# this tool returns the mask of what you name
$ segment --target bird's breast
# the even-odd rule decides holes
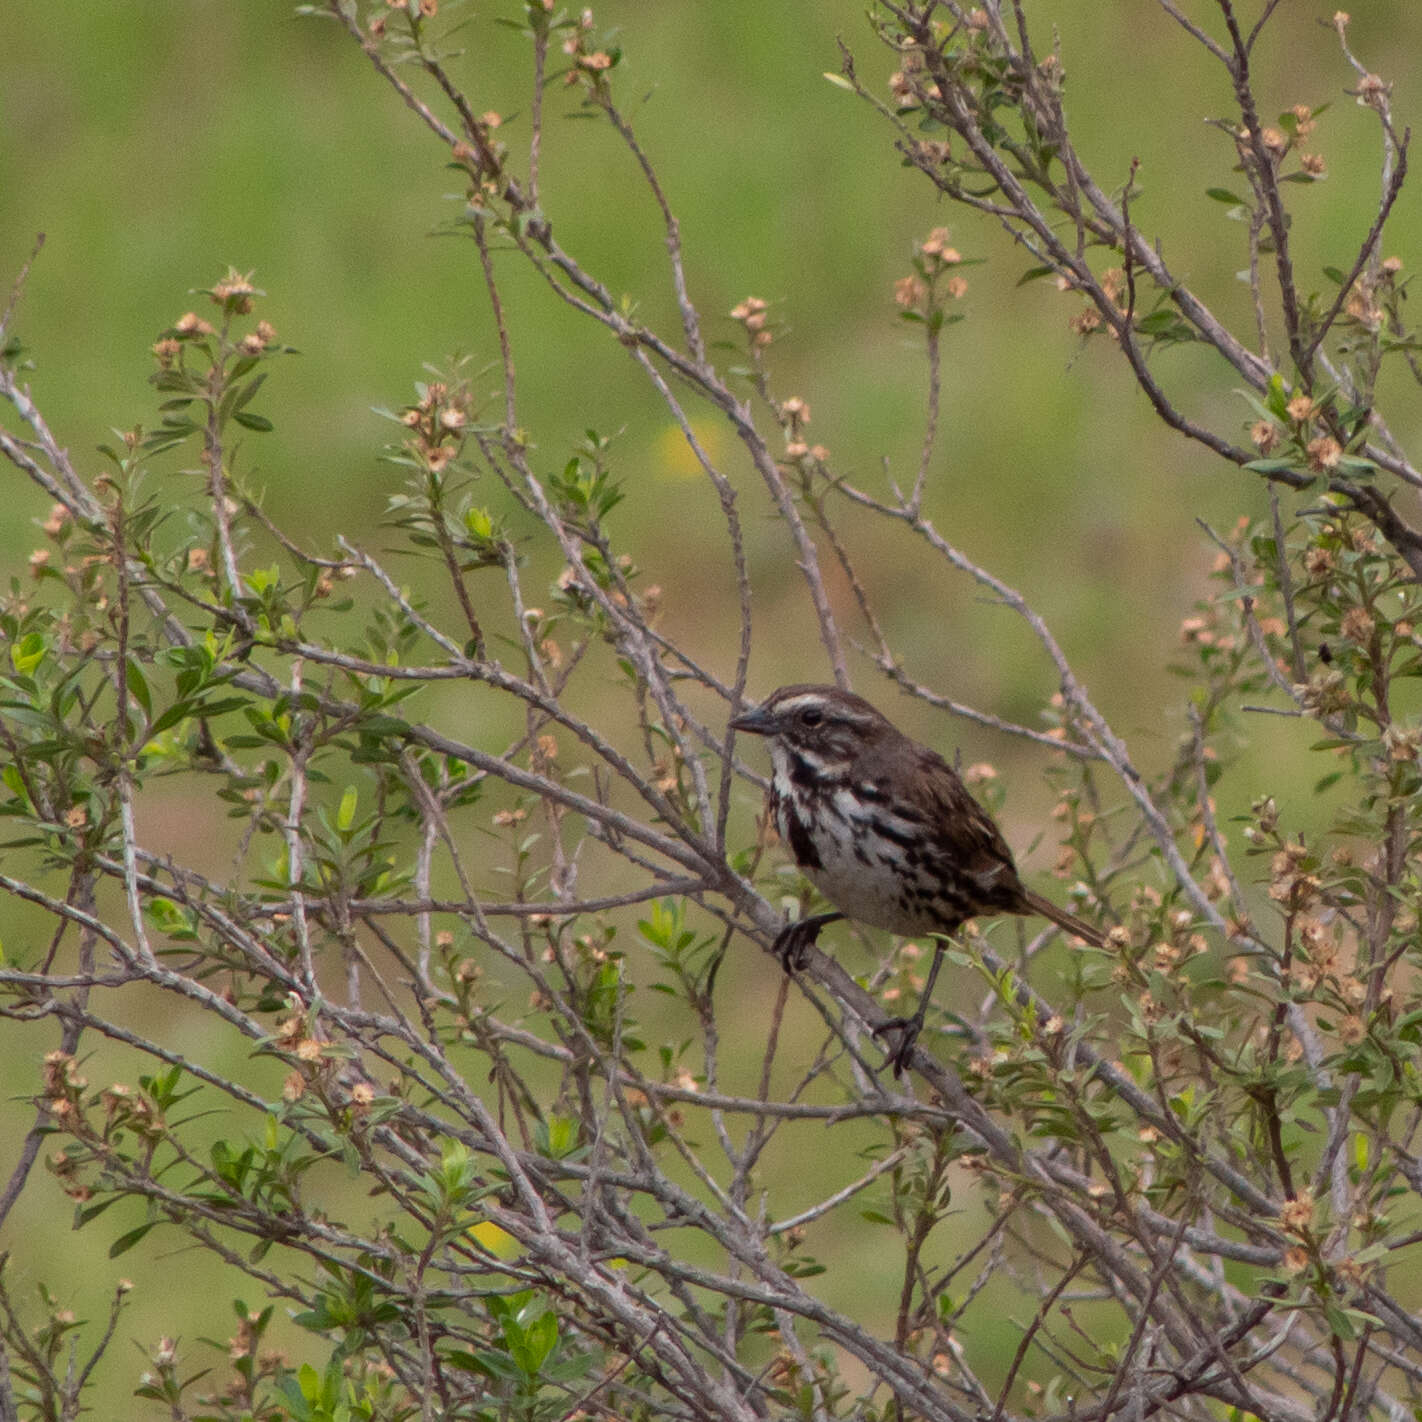
[[[855,920],[905,935],[948,930],[964,917],[945,897],[943,881],[920,855],[924,828],[891,808],[877,786],[844,782],[806,787],[778,774],[772,781],[771,803],[777,828],[807,878],[837,908]]]

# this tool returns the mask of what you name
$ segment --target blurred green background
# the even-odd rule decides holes
[[[844,38],[867,81],[881,85],[895,66],[854,0],[624,0],[595,7],[599,28],[620,27],[618,92],[681,220],[692,290],[713,340],[739,334],[724,313],[748,294],[768,299],[785,330],[770,354],[775,393],[805,397],[837,471],[872,489],[913,478],[926,378],[920,349],[891,302],[915,240],[943,224],[966,257],[983,257],[944,348],[944,412],[930,507],[936,524],[967,553],[1023,591],[1048,620],[1101,706],[1148,769],[1165,761],[1180,730],[1181,684],[1165,670],[1214,555],[1194,518],[1225,527],[1268,508],[1260,485],[1163,428],[1106,342],[1084,345],[1067,327],[1078,303],[1044,283],[1016,286],[1025,262],[993,225],[947,207],[893,155],[889,127],[825,78]],[[33,393],[84,472],[111,428],[155,421],[148,346],[229,264],[255,273],[267,317],[300,352],[270,379],[260,406],[277,427],[244,450],[279,524],[371,539],[394,476],[376,457],[390,430],[371,407],[403,403],[425,364],[466,352],[481,366],[496,354],[472,245],[431,235],[457,210],[445,156],[333,24],[294,18],[289,0],[156,0],[143,4],[55,0],[10,23],[0,63],[0,281],[19,271],[39,231],[47,234],[15,327],[34,357]],[[1226,77],[1148,0],[1032,3],[1041,46],[1058,30],[1076,141],[1108,190],[1142,160],[1134,217],[1187,282],[1241,331],[1249,330],[1243,231],[1203,189],[1232,183],[1228,143],[1203,120],[1232,112]],[[617,516],[650,579],[667,586],[667,620],[718,673],[730,674],[735,643],[715,514],[660,404],[621,350],[505,263],[525,422],[547,468],[560,465],[584,428],[623,432],[616,457],[630,497]],[[911,674],[963,701],[1030,722],[1053,680],[1034,642],[969,584],[909,558],[850,510],[843,517],[882,617]],[[1305,288],[1321,287],[1323,265],[1347,266],[1377,207],[1376,120],[1341,92],[1352,83],[1321,4],[1282,5],[1257,58],[1264,113],[1331,102],[1311,145],[1328,160],[1328,180],[1294,192],[1296,263]],[[627,155],[604,125],[564,120],[576,102],[557,85],[550,89],[543,200],[564,247],[655,324],[676,329],[655,211]],[[759,617],[752,690],[825,673],[789,551],[730,436],[708,421],[702,432],[744,489]],[[523,42],[490,20],[520,7],[493,2],[476,7],[453,70],[476,104],[509,116],[504,134],[517,151],[528,129]],[[1349,38],[1361,59],[1392,82],[1399,122],[1415,118],[1422,67],[1422,9],[1412,0],[1372,0],[1357,7]],[[908,712],[917,733],[1010,768],[1009,838],[1024,847],[1052,798],[1033,750]],[[51,1255],[71,1276],[103,1242],[67,1233],[68,1204],[43,1180],[8,1232],[38,1273]],[[1217,427],[1237,431],[1249,417],[1226,370],[1191,351],[1173,351],[1156,367],[1183,406]],[[121,1261],[148,1288],[121,1329],[146,1340],[171,1323],[171,1286],[182,1255]],[[1236,798],[1287,783],[1309,731],[1270,722]],[[46,502],[11,472],[12,514],[0,527],[0,568],[21,571]],[[25,1126],[41,1037],[7,1043],[6,1140]],[[1418,185],[1403,193],[1383,247],[1413,267],[1422,257]],[[1393,430],[1414,444],[1422,411],[1414,390],[1384,390]],[[225,1294],[194,1305],[192,1332],[226,1337]],[[106,1262],[89,1276],[101,1299],[119,1270]],[[874,695],[875,676],[861,663],[857,686]],[[1311,815],[1303,777],[1297,814]]]

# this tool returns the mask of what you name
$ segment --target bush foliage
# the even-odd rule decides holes
[[[154,411],[91,459],[74,460],[31,397],[15,329],[24,277],[3,317],[0,452],[49,502],[42,543],[0,604],[5,889],[18,906],[0,977],[7,1030],[48,1031],[31,1127],[0,1198],[0,1216],[51,1174],[109,1256],[185,1243],[228,1279],[238,1321],[225,1345],[173,1333],[147,1346],[132,1415],[196,1419],[613,1418],[1098,1419],[1231,1413],[1282,1422],[1405,1416],[1422,1385],[1414,1264],[1422,1186],[1418,904],[1419,473],[1392,431],[1381,394],[1419,378],[1404,267],[1381,243],[1408,166],[1387,83],[1353,53],[1339,12],[1333,88],[1375,115],[1381,186],[1357,245],[1303,280],[1290,213],[1324,171],[1313,144],[1323,109],[1261,115],[1250,69],[1278,6],[1157,4],[1227,75],[1234,107],[1213,119],[1233,160],[1209,195],[1236,218],[1251,319],[1235,330],[1177,265],[1190,237],[1136,227],[1134,170],[1113,186],[1074,147],[1048,6],[879,3],[835,76],[943,200],[1005,226],[1023,253],[1017,276],[1056,281],[1091,360],[1123,361],[1164,422],[1239,477],[1239,523],[1202,532],[1218,553],[1213,591],[1183,626],[1188,733],[1163,766],[1141,767],[1032,605],[939,527],[941,351],[972,265],[941,229],[924,236],[893,296],[928,368],[921,458],[906,478],[854,479],[812,437],[810,404],[777,382],[777,312],[755,295],[710,322],[693,302],[674,209],[619,93],[620,40],[534,0],[516,11],[528,58],[526,112],[507,124],[464,86],[452,45],[490,22],[450,4],[308,6],[341,29],[464,188],[455,222],[500,337],[492,366],[432,369],[389,420],[393,494],[379,551],[330,528],[283,529],[263,510],[247,458],[287,352],[250,277],[229,271],[153,344]],[[909,697],[1033,743],[1056,789],[1057,896],[1110,931],[1103,951],[985,921],[953,941],[955,974],[901,1083],[884,1070],[870,1033],[921,978],[925,943],[822,953],[797,978],[730,972],[812,898],[755,820],[764,768],[725,728],[746,700],[751,642],[769,642],[743,522],[767,504],[820,636],[827,679]],[[618,520],[637,493],[608,430],[551,459],[520,393],[506,285],[528,271],[657,391],[701,474],[648,556],[631,550]],[[1058,688],[1034,725],[1014,724],[913,680],[860,571],[867,529],[943,580],[971,579],[1029,631]],[[679,322],[658,330],[567,248],[539,166],[555,105],[609,125],[655,200]],[[74,1418],[122,1324],[128,1290],[116,1276],[109,1320],[79,1324],[56,1277],[33,1305],[12,1260],[0,1278],[0,1417]],[[1309,842],[1276,796],[1233,824],[1215,809],[1239,746],[1283,729],[1307,737],[1336,820]],[[1161,353],[1187,343],[1223,365],[1244,395],[1233,412],[1200,415]],[[730,617],[698,620],[686,573],[721,588]],[[710,420],[736,436],[731,466],[701,436]],[[996,811],[1002,789],[983,765],[967,774]]]

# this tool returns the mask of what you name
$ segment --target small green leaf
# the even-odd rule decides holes
[[[110,1247],[108,1253],[110,1259],[117,1258],[140,1242],[156,1225],[157,1221],[151,1221],[128,1232],[116,1239]]]
[[[30,632],[17,644],[10,646],[10,658],[12,666],[20,675],[28,676],[39,664],[43,659],[47,650],[47,643],[40,632]]]
[[[358,792],[356,787],[352,785],[347,787],[344,792],[337,812],[336,823],[339,830],[344,833],[349,832],[354,822],[358,799]]]
[[[128,690],[141,707],[147,719],[151,719],[152,715],[151,695],[146,680],[137,664],[131,657],[125,661],[125,671]]]

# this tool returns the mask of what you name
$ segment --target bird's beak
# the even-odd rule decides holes
[[[772,734],[775,728],[774,716],[762,707],[755,707],[744,710],[729,721],[729,729],[760,735]]]

